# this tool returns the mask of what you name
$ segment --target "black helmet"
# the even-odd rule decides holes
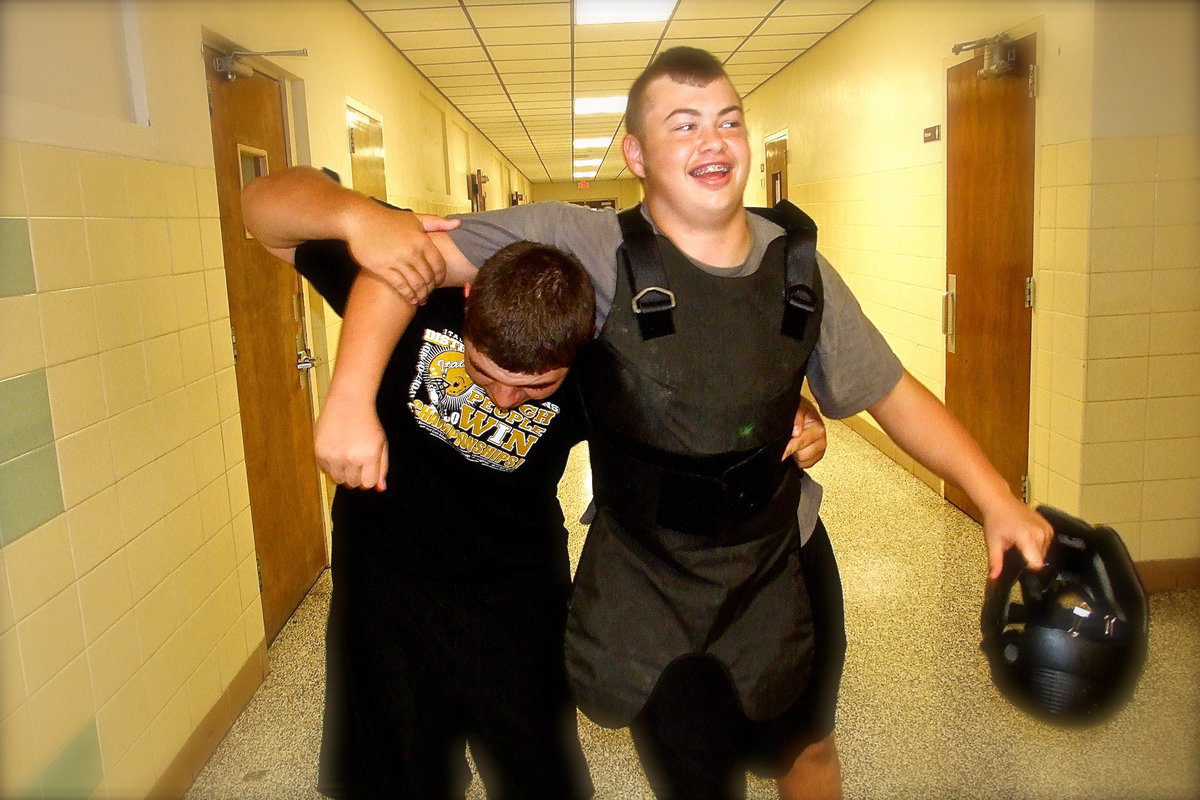
[[[1014,547],[1007,552],[1001,577],[987,584],[981,620],[983,652],[987,655],[994,683],[1008,699],[1031,713],[1061,723],[1090,724],[1101,720],[1127,702],[1142,671],[1148,644],[1148,607],[1145,592],[1125,545],[1112,527],[1090,525],[1053,507],[1041,506],[1037,511],[1051,523],[1055,534],[1041,571],[1027,570],[1024,559]]]

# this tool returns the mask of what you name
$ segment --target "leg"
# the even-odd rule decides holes
[[[777,780],[780,800],[841,800],[842,794],[840,763],[835,734],[831,732],[824,738],[805,747],[787,772]]]

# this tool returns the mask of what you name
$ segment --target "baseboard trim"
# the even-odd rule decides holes
[[[1136,568],[1148,593],[1200,588],[1200,558],[1182,558],[1178,559],[1148,560],[1136,562]]]
[[[185,795],[213,753],[247,705],[269,672],[265,643],[260,642],[258,646],[158,781],[148,797],[157,800],[178,800]]]

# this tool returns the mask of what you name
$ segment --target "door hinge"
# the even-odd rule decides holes
[[[348,135],[349,153],[353,155],[356,151],[355,138],[355,132],[354,128],[348,128]]]
[[[1036,99],[1038,95],[1038,81],[1037,64],[1030,64],[1028,70],[1028,96],[1032,99]]]
[[[1021,479],[1021,502],[1028,505],[1029,499],[1029,484],[1028,475],[1023,475]]]
[[[233,363],[236,365],[238,358],[238,349],[236,336],[236,332],[231,324],[230,328],[232,349]]]
[[[1024,308],[1033,308],[1035,299],[1035,282],[1033,277],[1027,277],[1025,281],[1024,298]]]

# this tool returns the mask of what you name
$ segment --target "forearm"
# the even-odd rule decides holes
[[[282,170],[254,180],[243,190],[242,199],[244,219],[247,228],[264,247],[275,249],[293,248],[309,240],[330,239],[351,240],[353,219],[359,214],[371,214],[384,209],[372,199],[341,185],[321,171],[306,165]]]
[[[868,410],[892,440],[917,461],[936,474],[961,488],[985,515],[1000,504],[1013,501],[1014,497],[1008,485],[964,427],[952,416],[938,399],[906,371],[892,391]]]
[[[350,291],[338,351],[338,360],[330,385],[329,400],[358,408],[365,407],[373,408],[384,370],[399,339],[414,316],[415,308],[386,285],[364,273],[360,273]]]

